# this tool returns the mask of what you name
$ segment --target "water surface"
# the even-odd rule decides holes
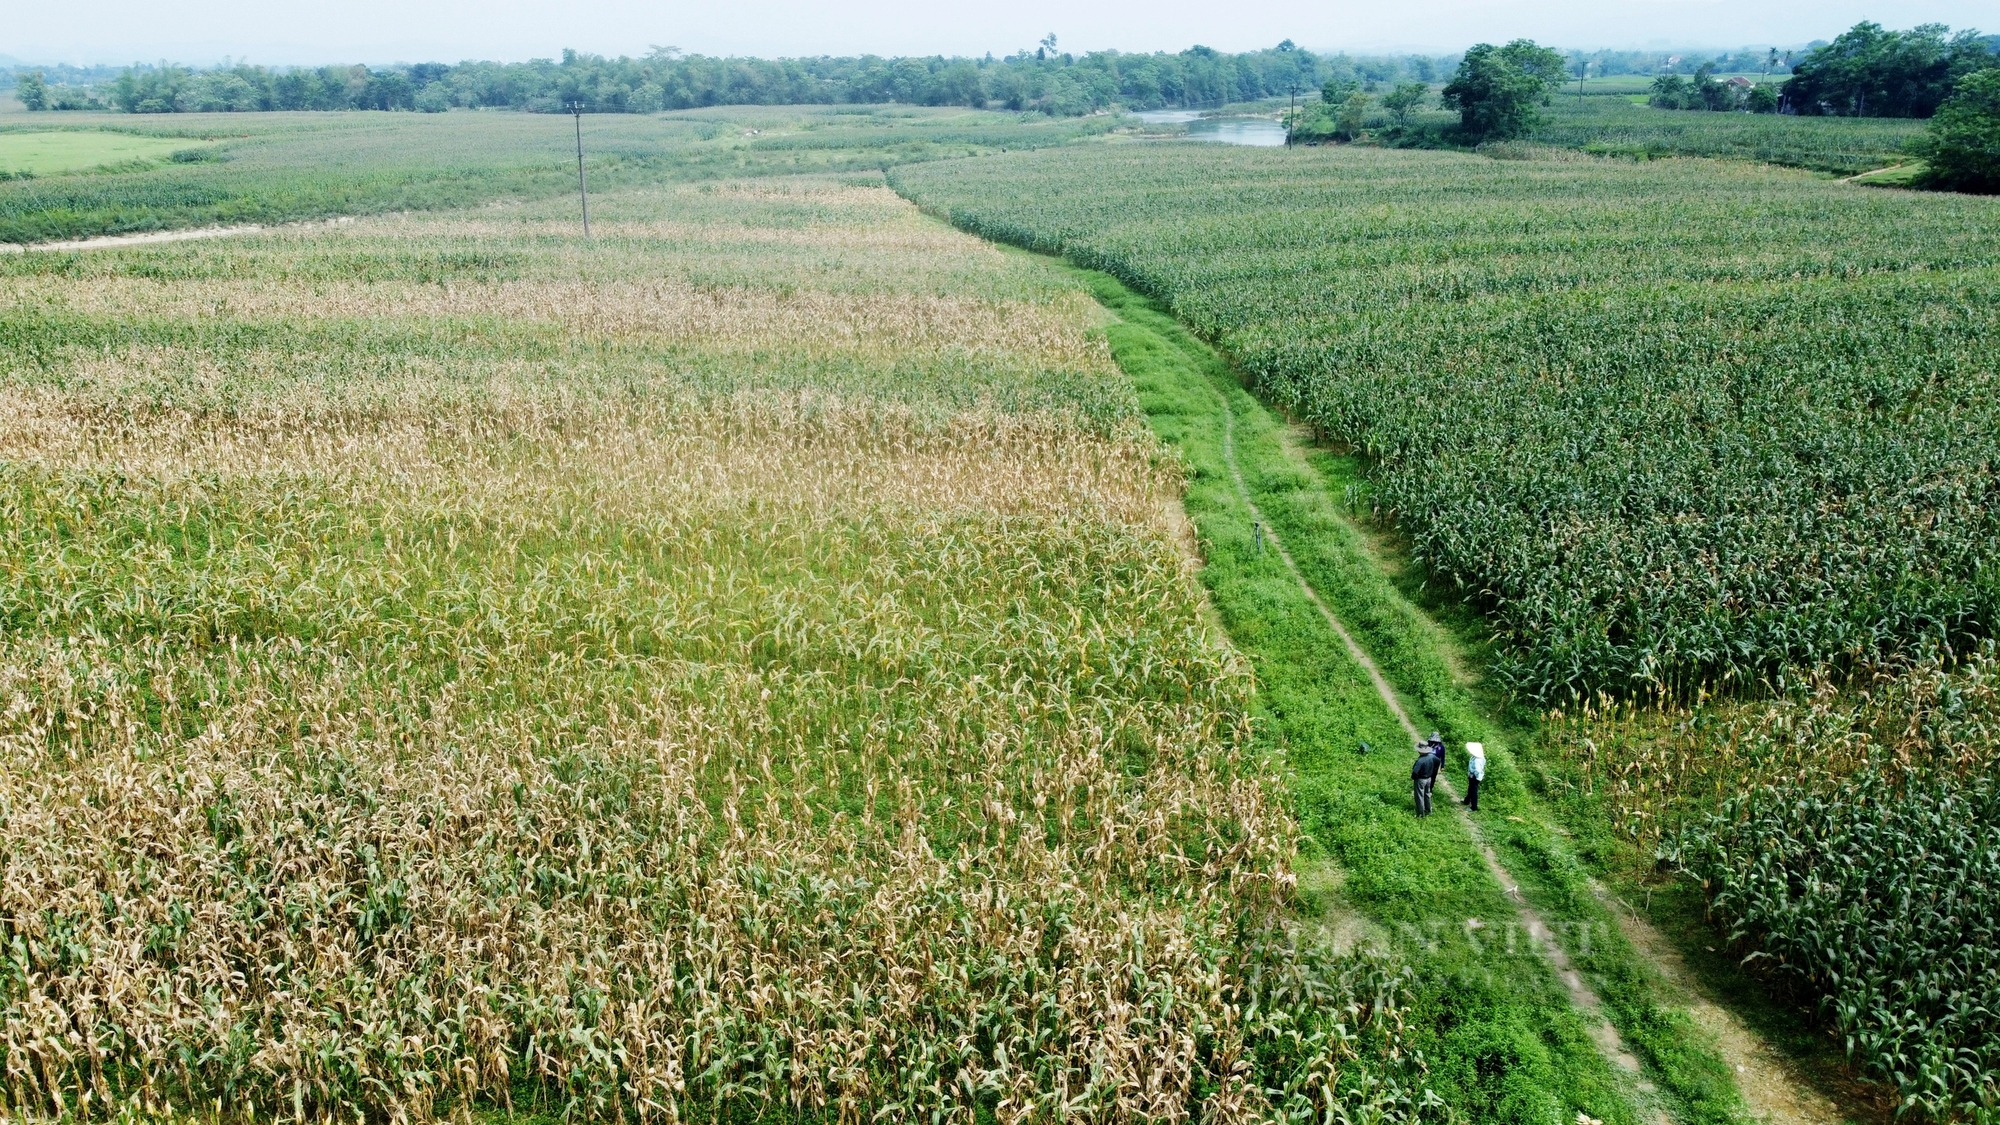
[[[1238,117],[1203,117],[1199,111],[1183,110],[1157,110],[1134,113],[1133,117],[1149,124],[1185,124],[1188,130],[1187,139],[1200,142],[1267,147],[1282,146],[1285,142],[1285,130],[1279,122],[1268,118]]]

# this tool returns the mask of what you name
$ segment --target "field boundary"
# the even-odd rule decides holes
[[[1799,1066],[1734,1010],[1716,1000],[1713,993],[1700,985],[1672,941],[1645,916],[1587,871],[1579,869],[1572,883],[1586,891],[1602,916],[1619,931],[1636,959],[1658,976],[1658,990],[1673,997],[1691,1025],[1712,1040],[1719,1061],[1729,1064],[1734,1091],[1752,1118],[1767,1125],[1836,1125],[1849,1120],[1816,1084],[1802,1076]],[[1478,824],[1468,819],[1468,828],[1480,841],[1510,897],[1523,901],[1520,885],[1500,861]],[[1555,961],[1565,974],[1576,971],[1553,931],[1547,937],[1561,956]],[[1292,439],[1286,443],[1304,471],[1319,476]],[[1613,1023],[1611,1029],[1636,1070],[1637,1062]],[[1553,822],[1561,821],[1550,809],[1539,805],[1537,811]],[[1432,619],[1437,629],[1448,637],[1450,629]],[[1370,538],[1356,529],[1358,537],[1366,544]],[[1415,727],[1405,727],[1416,738]]]
[[[1639,1080],[1641,1065],[1605,1013],[1603,1002],[1572,964],[1547,923],[1521,893],[1519,881],[1504,867],[1481,828],[1458,800],[1448,776],[1440,772],[1437,785],[1447,796],[1446,806],[1473,839],[1489,871],[1511,901],[1520,922],[1565,987],[1572,1004],[1584,1013],[1592,1036],[1606,1060],[1629,1077]],[[1368,677],[1381,700],[1414,744],[1423,738],[1389,681],[1299,568],[1282,539],[1250,495],[1234,451],[1235,412],[1225,392],[1211,386],[1224,414],[1223,453],[1239,497],[1305,595]],[[1651,1086],[1641,1079],[1640,1092],[1651,1093]],[[1655,1120],[1666,1121],[1664,1113],[1656,1111]]]
[[[1325,548],[1311,528],[1285,538],[1283,561],[1264,539],[1272,534],[1273,503],[1295,503],[1316,490],[1288,464],[1279,423],[1242,414],[1257,407],[1222,359],[1154,304],[1106,275],[1083,274],[1107,311],[1106,332],[1114,354],[1138,388],[1152,429],[1184,458],[1190,476],[1186,506],[1203,556],[1203,579],[1226,630],[1259,674],[1259,741],[1291,778],[1306,853],[1300,857],[1300,918],[1364,918],[1372,934],[1402,952],[1423,981],[1420,1049],[1461,1118],[1500,1122],[1588,1119],[1623,1125],[1659,1121],[1643,1077],[1622,1067],[1600,1046],[1603,1035],[1546,953],[1542,936],[1521,913],[1518,883],[1499,875],[1463,816],[1422,819],[1411,815],[1407,759],[1390,748],[1417,722],[1355,626],[1312,577]],[[1521,787],[1509,781],[1495,803],[1500,817]],[[1294,554],[1300,534],[1310,550]]]
[[[1452,804],[1494,883],[1502,891],[1592,1037],[1598,1054],[1625,1083],[1643,1120],[1717,1123],[1759,1120],[1778,1125],[1828,1125],[1846,1120],[1825,1098],[1801,1090],[1785,1056],[1726,1008],[1693,988],[1686,972],[1654,955],[1665,939],[1620,903],[1568,850],[1511,753],[1489,741],[1489,755],[1505,789],[1481,794],[1517,805],[1524,817],[1491,818],[1503,841]],[[1370,681],[1371,692],[1413,742],[1419,733],[1399,687],[1328,600],[1256,500],[1237,455],[1238,408],[1231,391],[1258,405],[1234,374],[1205,369],[1200,380],[1224,412],[1217,421],[1232,493],[1274,548],[1291,580]],[[1432,683],[1418,693],[1426,718],[1447,732],[1482,727],[1504,740],[1519,740],[1524,733],[1485,711],[1456,678],[1445,690]],[[1337,490],[1314,462],[1333,455],[1299,448],[1296,435],[1274,422],[1273,439],[1307,483],[1303,487],[1322,496]],[[1420,655],[1434,662],[1450,660],[1456,633],[1396,594],[1413,623],[1442,634],[1416,646],[1440,650]],[[1357,541],[1347,549],[1374,573],[1364,580],[1393,588],[1366,534],[1340,514],[1343,533]],[[1227,367],[1226,361],[1176,322],[1174,332],[1189,337],[1180,349],[1200,348],[1212,366]],[[1400,675],[1426,678],[1409,651],[1398,651],[1394,659]],[[1318,557],[1313,569],[1339,582],[1341,565]],[[1385,628],[1379,606],[1361,610],[1374,633]],[[1502,853],[1534,870],[1534,879],[1520,879]],[[1365,605],[1372,594],[1357,588],[1340,595]],[[1172,316],[1149,299],[1131,294],[1168,322]],[[1131,323],[1100,294],[1112,317]],[[1407,636],[1384,642],[1410,648]],[[1551,925],[1550,907],[1563,917]]]

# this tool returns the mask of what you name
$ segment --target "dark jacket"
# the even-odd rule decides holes
[[[1422,780],[1435,778],[1441,767],[1441,762],[1437,756],[1427,752],[1417,758],[1412,769],[1412,780]]]
[[[1447,757],[1446,745],[1441,739],[1434,739],[1427,742],[1430,751],[1437,759],[1439,769],[1442,771],[1446,765]]]

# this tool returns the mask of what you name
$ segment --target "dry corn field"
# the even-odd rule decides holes
[[[584,244],[556,205],[525,204],[92,255],[27,254],[0,267],[0,1089],[13,1114],[103,1117],[127,1109],[369,1122],[513,1110],[636,1121],[775,1115],[847,1120],[1250,1120],[1427,1115],[1400,1032],[1403,970],[1368,955],[1333,956],[1282,923],[1296,832],[1275,777],[1251,751],[1251,675],[1206,614],[1179,508],[1182,469],[1146,432],[1082,292],[1047,266],[950,231],[867,181],[793,179],[628,192],[592,201],[597,240]]]

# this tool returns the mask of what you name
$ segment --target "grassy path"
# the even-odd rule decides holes
[[[1476,1121],[1574,1121],[1576,1113],[1607,1121],[1736,1122],[1751,1118],[1717,1030],[1674,1001],[1682,980],[1647,956],[1531,794],[1510,751],[1530,735],[1476,697],[1455,668],[1453,637],[1406,598],[1334,498],[1366,490],[1358,465],[1319,450],[1305,451],[1239,383],[1228,365],[1157,306],[1106,276],[1091,275],[1092,289],[1117,319],[1106,329],[1114,354],[1136,384],[1154,429],[1187,458],[1192,472],[1187,504],[1206,559],[1205,578],[1225,625],[1258,669],[1271,747],[1288,763],[1308,843],[1300,872],[1305,908],[1343,931],[1381,934],[1417,963],[1429,990],[1427,1058],[1442,1093]],[[1410,813],[1407,749],[1421,725],[1488,745],[1490,773],[1476,821],[1447,797],[1455,816],[1419,820]]]
[[[1506,891],[1515,908],[1516,920],[1555,970],[1574,1006],[1588,1014],[1591,1032],[1602,1054],[1626,1074],[1637,1075],[1641,1067],[1613,1026],[1603,1018],[1601,1000],[1573,967],[1548,925],[1521,894],[1518,882],[1505,870],[1464,802],[1449,799],[1457,794],[1448,772],[1438,777],[1438,789],[1445,795],[1444,808],[1457,816],[1480,851],[1489,873]],[[1268,532],[1273,549],[1297,582],[1301,591],[1344,646],[1353,662],[1365,672],[1378,697],[1400,725],[1410,745],[1424,740],[1388,680],[1304,576],[1274,526]],[[1253,517],[1258,532],[1262,534],[1268,522],[1247,488],[1235,451],[1235,411],[1224,388],[1214,388],[1223,421],[1223,457],[1239,497]]]

